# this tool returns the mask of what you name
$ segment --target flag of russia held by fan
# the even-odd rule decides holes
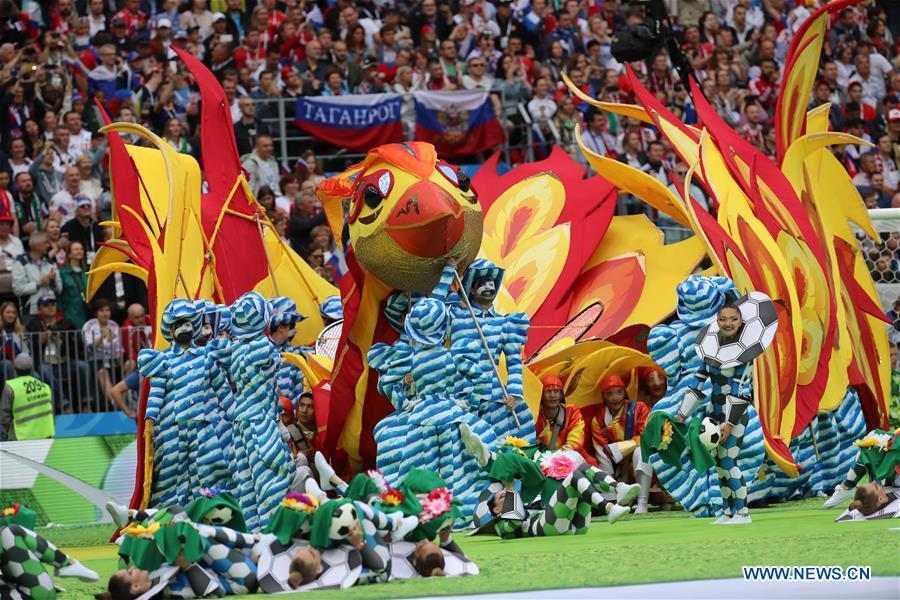
[[[439,156],[459,156],[477,153],[491,148],[505,141],[505,133],[498,120],[487,92],[483,90],[463,90],[459,91],[414,91],[416,118],[416,140],[433,143]]]
[[[319,97],[301,97],[297,100],[295,119],[297,126],[312,135],[326,142],[349,150],[366,152],[372,148],[384,144],[402,141],[402,127],[400,117],[400,107],[401,99],[398,94],[366,94],[358,95]]]

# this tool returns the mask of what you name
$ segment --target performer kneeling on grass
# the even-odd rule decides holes
[[[585,449],[586,423],[579,408],[573,405],[566,405],[562,382],[557,376],[549,375],[542,379],[543,386],[540,409],[536,423],[536,434],[538,442],[548,450],[570,450],[581,454],[584,460],[593,463],[594,459]]]
[[[651,465],[643,460],[640,444],[640,437],[645,427],[649,412],[647,405],[641,402],[629,401],[623,380],[618,375],[610,375],[601,380],[599,388],[603,398],[603,404],[591,423],[591,434],[597,454],[597,462],[600,468],[624,480],[637,481],[641,486],[641,493],[634,513],[646,513],[653,471]]]

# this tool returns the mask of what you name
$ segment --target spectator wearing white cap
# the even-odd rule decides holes
[[[104,240],[103,228],[94,220],[94,204],[89,197],[79,196],[76,200],[75,217],[62,226],[62,234],[68,236],[70,242],[80,242],[85,249],[88,266],[92,263],[93,258],[99,247],[99,243]]]
[[[48,260],[47,256],[49,245],[46,234],[39,232],[31,235],[29,239],[29,251],[19,256],[11,265],[13,293],[27,303],[28,314],[36,315],[38,311],[38,298],[47,293],[54,295],[62,291],[62,283],[58,275],[58,269],[55,263]]]

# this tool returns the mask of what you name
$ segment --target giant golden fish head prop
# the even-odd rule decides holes
[[[438,159],[433,145],[421,142],[383,145],[369,152],[364,160],[344,173],[321,184],[318,193],[324,204],[339,198],[350,200],[346,221],[352,246],[360,264],[375,277],[392,287],[406,291],[429,292],[438,281],[444,264],[454,258],[463,268],[477,256],[482,238],[483,218],[481,206],[467,174],[457,167]]]

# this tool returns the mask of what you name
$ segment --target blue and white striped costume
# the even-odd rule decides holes
[[[270,317],[269,307],[258,293],[250,292],[240,297],[232,306],[232,329],[235,339],[230,346],[229,368],[235,387],[235,404],[229,416],[234,423],[233,442],[233,473],[238,486],[238,494],[248,527],[255,530],[265,526],[270,516],[288,490],[294,475],[294,463],[277,427],[276,418],[278,403],[276,388],[276,373],[281,360],[279,349],[264,332]]]
[[[208,376],[210,360],[206,350],[193,344],[185,348],[173,343],[168,349],[161,351],[145,349],[139,353],[138,368],[142,376],[150,378],[151,382],[145,418],[154,421],[154,486],[150,504],[187,503],[198,487],[217,487],[229,490],[232,486],[227,461],[217,434],[219,410],[216,397],[210,393]],[[190,320],[195,338],[199,334],[203,316],[202,307],[189,300],[175,299],[167,306],[162,317],[161,332],[168,341],[173,342],[171,328],[177,321]]]
[[[730,280],[720,277],[710,278],[694,274],[679,285],[677,312],[679,319],[670,324],[653,327],[648,338],[648,354],[667,372],[668,388],[665,396],[654,405],[653,410],[676,415],[686,390],[699,386],[695,374],[702,364],[694,348],[694,344],[698,331],[713,319],[724,302],[726,292],[733,292],[734,286]],[[724,508],[718,475],[714,467],[703,473],[697,473],[686,456],[682,458],[681,469],[665,464],[657,453],[649,458],[663,488],[687,510],[699,517],[717,516],[722,514]],[[763,433],[756,410],[751,406],[747,408],[747,422],[744,429],[744,437],[737,459],[737,465],[748,483],[754,482],[764,458]],[[709,401],[711,386],[708,382],[698,388],[708,397],[696,407],[692,416],[701,418],[712,410]]]
[[[802,433],[791,441],[789,448],[793,456],[801,468],[800,476],[796,478],[787,477],[767,456],[764,466],[766,478],[751,487],[751,500],[778,498],[788,499],[814,496],[820,493],[828,494],[847,477],[847,473],[855,464],[859,449],[854,444],[867,430],[856,390],[851,387],[836,410],[826,414],[819,414],[811,421],[816,443],[814,447],[809,430],[805,428]],[[816,447],[820,455],[816,459]]]
[[[488,424],[468,411],[466,404],[455,396],[457,381],[460,377],[473,377],[480,369],[481,346],[478,341],[459,338],[449,349],[442,346],[447,330],[448,313],[445,303],[432,299],[423,299],[416,303],[406,320],[407,341],[397,341],[393,345],[375,344],[368,353],[369,365],[379,372],[379,388],[398,408],[376,426],[374,434],[377,445],[376,465],[389,479],[402,480],[412,468],[432,470],[443,478],[456,497],[462,499],[464,516],[470,517],[476,506],[478,493],[485,485],[482,471],[473,458],[464,451],[458,428],[458,423],[465,423],[493,449],[497,439]]]
[[[280,359],[277,376],[277,392],[279,396],[284,396],[291,400],[295,410],[304,388],[304,378],[301,370],[297,367]],[[281,325],[287,325],[291,328],[307,317],[297,312],[295,301],[285,297],[276,297],[267,301],[272,314],[269,324],[270,331]],[[294,346],[289,341],[279,347],[279,352],[288,352],[302,355],[309,349]]]
[[[333,295],[326,298],[319,306],[320,314],[325,322],[326,326],[332,323],[343,319],[343,309],[340,296],[336,295]]]
[[[522,379],[523,366],[522,351],[527,339],[529,319],[524,313],[498,314],[492,306],[485,311],[472,300],[471,305],[490,349],[490,359],[483,347],[471,315],[457,294],[451,294],[451,286],[454,280],[455,265],[447,264],[438,283],[430,297],[446,302],[451,314],[450,336],[451,344],[461,341],[475,341],[481,349],[480,369],[474,373],[474,387],[469,400],[470,410],[488,423],[500,440],[508,436],[516,436],[533,443],[535,439],[535,429],[534,418],[523,398],[524,393]],[[485,276],[493,278],[499,291],[504,271],[485,259],[476,259],[469,266],[461,279],[462,287],[459,294],[468,293],[474,282]],[[496,365],[500,366],[501,356],[505,358],[507,375],[506,388],[508,396],[516,396],[514,410],[520,425],[516,426],[512,411],[505,405],[501,386],[490,363],[491,357]],[[465,386],[456,392],[465,392]]]

